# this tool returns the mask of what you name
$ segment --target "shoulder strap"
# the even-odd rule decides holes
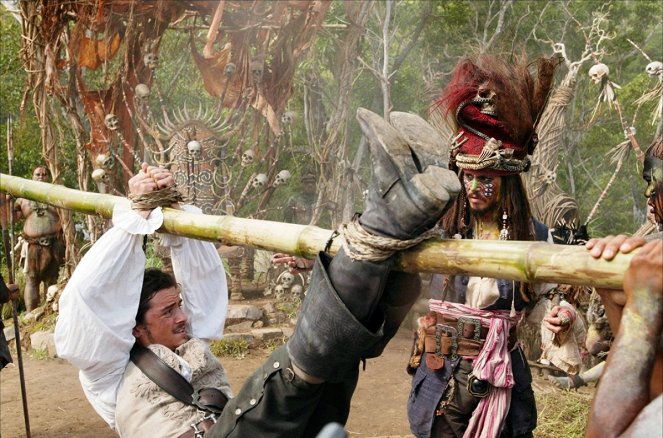
[[[149,349],[135,343],[130,353],[130,360],[149,378],[163,390],[178,400],[188,405],[194,405],[193,400],[193,396],[194,390],[190,383],[179,373],[169,366],[157,355]]]

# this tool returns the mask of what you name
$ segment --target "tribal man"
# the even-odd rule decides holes
[[[60,267],[64,261],[65,249],[59,216],[57,210],[49,205],[26,199],[18,198],[14,205],[15,217],[25,219],[21,236],[22,240],[21,258],[23,262],[23,271],[26,277],[26,283],[24,293],[25,306],[28,311],[35,309],[40,303],[40,286],[43,281],[45,294],[49,286],[57,282]],[[38,166],[33,170],[32,179],[36,181],[49,182],[49,172],[45,166]]]
[[[419,319],[418,336],[408,370],[414,373],[408,409],[411,431],[418,437],[461,437],[487,436],[527,437],[536,426],[536,409],[529,368],[516,339],[516,327],[525,309],[534,303],[537,297],[533,286],[508,280],[457,275],[446,277],[438,294],[443,300],[430,300],[430,313]],[[552,81],[555,64],[553,59],[538,59],[538,75],[533,78],[524,59],[508,64],[490,56],[482,55],[477,60],[463,59],[454,71],[449,85],[443,90],[438,104],[445,113],[454,117],[458,129],[452,141],[450,168],[456,164],[464,189],[440,224],[448,237],[487,240],[549,240],[547,227],[532,218],[520,174],[529,168],[528,154],[532,153],[537,143],[535,124],[544,106]],[[544,325],[555,333],[568,330],[573,324],[575,313],[571,307],[554,307],[544,320]]]
[[[640,247],[640,251],[633,257],[624,279],[624,291],[599,290],[611,328],[616,337],[609,354],[601,384],[595,395],[586,432],[586,437],[653,436],[661,433],[663,425],[661,414],[663,401],[663,249],[663,137],[659,135],[647,151],[643,173],[643,178],[647,184],[645,194],[650,212],[654,218],[658,231],[646,239],[621,235],[589,240],[587,248],[593,256],[611,260],[619,253],[629,253]],[[618,405],[621,409],[613,409]]]

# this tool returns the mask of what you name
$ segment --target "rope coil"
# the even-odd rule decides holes
[[[339,232],[344,238],[342,246],[346,254],[353,260],[358,260],[376,262],[384,261],[389,258],[397,252],[408,249],[418,244],[423,241],[431,238],[440,236],[440,231],[436,228],[431,229],[412,239],[402,240],[386,237],[374,235],[365,230],[360,224],[357,215],[348,224],[342,224],[339,228]]]
[[[131,202],[131,208],[135,210],[151,210],[158,207],[166,207],[178,202],[183,202],[183,195],[173,186],[165,188],[148,193],[140,194],[129,194],[128,198]]]

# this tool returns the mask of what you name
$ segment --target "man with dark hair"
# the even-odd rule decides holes
[[[164,245],[171,248],[174,272],[181,288],[168,279],[144,273],[145,257],[141,248],[143,235],[155,232],[162,224],[161,210],[147,201],[148,193],[174,185],[168,170],[145,166],[128,182],[134,209],[119,205],[113,212],[114,227],[99,239],[79,264],[60,300],[60,315],[54,332],[58,354],[78,366],[82,385],[91,405],[123,437],[143,436],[282,437],[315,436],[328,422],[346,423],[362,359],[378,356],[395,333],[419,293],[417,275],[393,272],[395,248],[409,247],[436,234],[431,231],[461,187],[455,174],[447,169],[445,159],[437,155],[442,145],[431,136],[416,137],[424,130],[433,131],[421,118],[408,114],[392,115],[393,126],[377,115],[361,108],[357,116],[365,135],[369,138],[374,174],[363,214],[346,226],[344,248],[332,258],[321,252],[315,263],[309,288],[292,337],[280,348],[247,380],[239,394],[228,401],[218,416],[197,409],[162,389],[129,358],[145,346],[193,386],[192,405],[209,386],[231,396],[221,364],[212,356],[205,341],[221,337],[227,302],[227,289],[219,257],[211,244],[163,234]],[[141,321],[142,303],[148,302]]]
[[[64,261],[65,249],[59,215],[56,209],[49,205],[26,199],[18,198],[14,205],[14,211],[17,219],[25,219],[21,235],[23,244],[21,254],[26,281],[24,293],[25,306],[28,311],[35,309],[40,303],[40,286],[43,281],[45,294],[49,286],[57,283],[60,267]],[[40,165],[33,170],[32,179],[36,181],[49,182],[49,172],[46,166]]]
[[[442,299],[430,301],[430,313],[420,319],[415,350],[408,369],[414,374],[408,405],[408,415],[412,432],[418,437],[443,437],[502,436],[519,437],[531,436],[536,424],[536,409],[529,368],[516,339],[516,327],[525,309],[534,303],[537,294],[531,285],[508,280],[457,275],[432,284],[441,284],[441,290],[433,292]],[[547,227],[532,218],[530,207],[520,176],[530,165],[527,155],[532,153],[537,143],[535,124],[543,108],[551,84],[555,61],[538,59],[538,76],[532,77],[524,59],[509,64],[491,56],[483,55],[475,60],[463,59],[454,71],[449,84],[443,91],[437,105],[456,121],[456,135],[452,138],[450,168],[457,168],[464,188],[440,223],[447,236],[462,239],[493,240],[549,240]],[[572,326],[575,315],[571,305],[553,308],[544,321],[546,327],[556,334]]]

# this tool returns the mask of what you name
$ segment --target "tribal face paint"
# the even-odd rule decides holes
[[[493,177],[464,173],[463,178],[465,193],[470,205],[470,209],[476,213],[482,213],[494,209],[496,205],[501,181],[501,177]]]

